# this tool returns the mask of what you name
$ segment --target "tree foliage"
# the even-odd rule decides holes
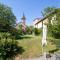
[[[56,8],[54,7],[49,7],[45,8],[42,12],[43,16],[46,16],[55,11]]]
[[[27,26],[26,29],[26,33],[28,34],[32,34],[33,32],[33,26]]]
[[[48,33],[50,34],[47,34],[55,38],[60,38],[60,16],[59,18],[60,14],[60,8],[56,8],[48,7],[43,11],[47,14],[44,16],[50,15],[48,17],[49,21],[48,28]],[[56,19],[54,19],[53,24],[52,26],[51,21],[51,20],[54,15],[56,15]],[[51,12],[55,12],[53,13],[51,15]]]
[[[55,11],[56,17],[56,21],[54,21],[54,23],[52,27],[52,32],[54,37],[56,38],[60,38],[60,16],[59,18],[60,14],[60,9],[59,8],[55,10],[56,12]]]
[[[34,29],[34,34],[36,35],[40,35],[42,31],[41,29],[35,28]]]
[[[3,4],[0,4],[0,29],[6,29],[10,26],[14,26],[16,22],[16,18],[13,13],[10,7],[7,6]]]

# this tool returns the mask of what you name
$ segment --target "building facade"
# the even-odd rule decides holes
[[[20,26],[21,26],[23,32],[26,31],[26,18],[24,14],[23,15],[20,22],[18,24],[17,23],[15,28],[18,29],[20,29],[19,25]]]
[[[36,28],[42,28],[42,26],[47,24],[49,20],[48,17],[45,17],[41,19],[35,18],[37,19],[33,20],[33,27]],[[56,20],[56,15],[55,15],[53,16],[52,16],[51,20],[50,20],[52,25],[53,25],[55,20]]]

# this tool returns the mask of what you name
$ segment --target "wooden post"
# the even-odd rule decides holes
[[[46,41],[47,35],[47,25],[43,24],[42,28],[43,26],[42,30],[43,28],[42,39],[42,46],[48,45],[47,44],[47,39]]]

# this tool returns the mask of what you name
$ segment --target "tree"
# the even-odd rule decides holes
[[[55,12],[56,16],[56,20],[55,20],[53,25],[52,26],[52,32],[54,37],[58,39],[59,38],[60,40],[60,16],[59,18],[60,14],[60,8],[58,8],[54,11],[57,11]]]
[[[40,35],[42,31],[41,29],[35,28],[34,29],[34,34],[36,35]]]
[[[26,29],[26,33],[28,34],[32,34],[33,32],[33,26],[27,26]]]
[[[11,27],[15,26],[16,20],[16,18],[13,13],[10,7],[7,6],[3,4],[0,4],[0,29],[3,29],[1,30],[6,29],[8,28],[9,29],[8,27],[11,26],[13,26]]]
[[[18,30],[21,35],[22,35],[23,31],[22,30],[22,25],[20,23],[19,28]]]
[[[60,17],[59,16],[60,16],[60,8],[52,8],[52,7],[49,7],[45,9],[43,14],[45,13],[45,15],[44,16],[48,16],[49,21],[48,22],[50,23],[48,24],[48,32],[49,34],[48,35],[53,36],[54,38],[60,38],[59,36],[60,36]],[[53,25],[51,24],[51,20],[53,16],[56,15],[56,19],[53,21]],[[53,12],[53,13],[52,13]],[[48,15],[49,15],[49,16]]]
[[[46,16],[55,11],[56,8],[54,7],[49,7],[45,8],[42,12],[42,15],[45,16]]]

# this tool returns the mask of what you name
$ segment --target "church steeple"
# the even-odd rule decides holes
[[[22,31],[25,32],[26,32],[26,18],[24,12],[23,15],[21,19],[22,23]]]
[[[24,20],[26,20],[25,14],[23,12],[23,15],[21,19]]]

